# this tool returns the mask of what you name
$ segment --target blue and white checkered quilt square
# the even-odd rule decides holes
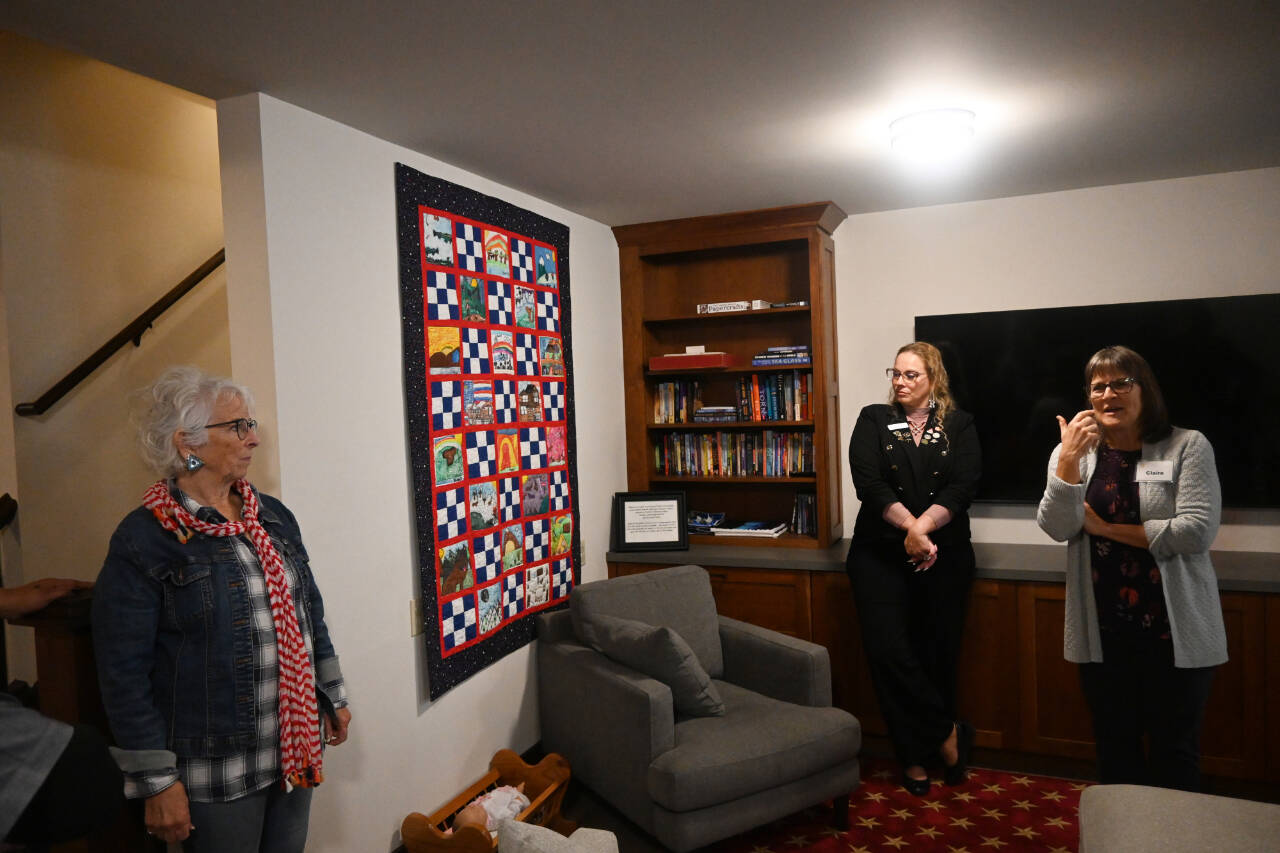
[[[512,326],[514,311],[510,285],[499,281],[489,281],[487,285],[487,300],[489,324],[499,326]]]
[[[438,492],[436,496],[436,540],[438,545],[468,531],[466,514],[467,510],[465,492],[466,488],[454,488]]]
[[[512,276],[515,280],[527,283],[533,281],[533,246],[527,241],[519,238],[513,237],[511,241]]]
[[[488,339],[488,333],[485,329],[463,328],[461,332],[462,366],[462,374],[486,374],[490,372],[490,366]]]
[[[495,384],[494,397],[495,421],[499,423],[515,423],[519,420],[516,384],[514,380],[497,380]]]
[[[537,295],[537,328],[545,331],[560,332],[559,313],[559,298],[557,293],[548,291],[539,291]]]
[[[462,384],[458,381],[430,382],[430,405],[432,420],[432,430],[437,431],[454,429],[463,426],[462,410],[463,404]]]
[[[500,531],[496,531],[473,538],[473,560],[475,571],[475,583],[480,584],[495,578],[501,573]]]
[[[473,480],[490,477],[497,473],[496,459],[497,453],[493,432],[483,430],[466,434],[466,456],[468,477]]]
[[[526,563],[534,563],[544,559],[548,556],[550,540],[550,529],[549,520],[543,518],[524,522],[524,543]]]
[[[566,596],[571,592],[573,583],[570,558],[566,556],[556,560],[552,564],[552,599],[557,600]]]
[[[522,467],[528,470],[534,470],[543,468],[547,466],[547,445],[544,428],[539,427],[521,427],[520,432],[520,444]]]
[[[503,593],[503,618],[512,618],[524,610],[524,571],[515,571],[502,579]]]
[[[567,474],[564,469],[550,471],[549,498],[549,507],[552,511],[569,509],[569,490]]]
[[[565,419],[565,383],[557,381],[542,383],[542,389],[544,420],[548,422],[561,421]]]
[[[446,602],[442,604],[440,616],[442,643],[445,650],[460,646],[473,639],[479,634],[475,609],[475,597],[472,592]]]
[[[516,358],[517,362],[516,369],[517,375],[533,376],[538,374],[538,353],[535,335],[517,334],[515,338]]]
[[[499,503],[502,522],[507,522],[519,518],[521,514],[521,491],[519,477],[510,477],[499,480]]]
[[[434,271],[427,273],[425,285],[426,320],[430,321],[451,320],[458,320],[460,316],[459,299],[454,275],[442,272]]]
[[[473,272],[483,272],[485,268],[482,229],[468,224],[455,223],[455,244],[458,266],[465,270]]]

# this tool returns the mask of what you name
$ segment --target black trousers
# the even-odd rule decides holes
[[[72,840],[109,826],[117,819],[125,803],[123,776],[108,751],[106,742],[96,730],[84,724],[77,724],[69,742],[29,804],[19,817],[5,840],[28,845],[41,845]]]
[[[1175,668],[1171,642],[1155,639],[1119,637],[1103,632],[1103,662],[1079,665],[1082,688],[1092,713],[1100,783],[1127,783],[1195,791],[1200,790],[1200,739],[1202,725],[1216,667]]]
[[[940,548],[938,561],[926,572],[914,572],[900,543],[852,543],[847,565],[861,628],[863,646],[877,696],[897,758],[905,766],[922,765],[929,761],[949,735],[956,717],[956,669],[974,566],[972,547],[967,541]]]

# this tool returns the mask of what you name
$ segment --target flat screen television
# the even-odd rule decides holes
[[[1280,507],[1280,294],[1261,295],[926,316],[915,317],[915,337],[940,347],[959,406],[973,414],[983,451],[983,476],[977,500],[1013,503],[1038,502],[1044,488],[1048,456],[1060,438],[1055,414],[1069,418],[1086,407],[1083,368],[1092,353],[1107,345],[1124,344],[1147,358],[1162,388],[1173,425],[1202,431],[1213,445],[1226,506],[1241,508]]]

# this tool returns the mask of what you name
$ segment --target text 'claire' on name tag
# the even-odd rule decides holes
[[[889,424],[886,428],[891,431],[897,430],[904,429],[908,428],[908,423],[904,422]]]
[[[1172,465],[1167,461],[1139,461],[1135,477],[1137,482],[1172,482]]]

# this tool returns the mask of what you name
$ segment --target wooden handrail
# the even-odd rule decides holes
[[[68,374],[34,402],[18,404],[15,408],[16,414],[27,417],[43,414],[128,342],[132,341],[136,347],[141,345],[141,337],[157,317],[198,284],[225,261],[225,248],[219,250],[205,262]]]

